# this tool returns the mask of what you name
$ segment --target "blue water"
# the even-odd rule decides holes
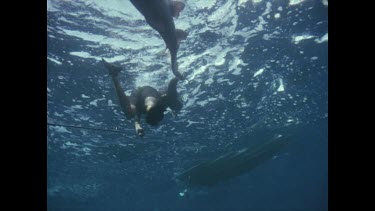
[[[99,211],[108,210],[213,210],[298,211],[302,210],[321,211],[328,210],[328,7],[326,1],[316,0],[293,1],[281,0],[246,1],[230,0],[185,1],[186,7],[175,21],[176,27],[188,31],[189,35],[181,44],[178,55],[179,70],[187,76],[187,81],[179,82],[178,89],[184,103],[181,113],[176,119],[168,111],[159,127],[151,127],[142,122],[146,135],[142,139],[136,136],[133,122],[125,119],[119,106],[112,82],[100,60],[104,58],[126,68],[120,77],[125,90],[130,91],[137,86],[150,85],[163,90],[172,76],[168,51],[163,53],[165,46],[161,38],[144,20],[128,0],[85,0],[69,1],[47,0],[47,9],[47,205],[49,211],[62,210]],[[276,133],[291,134],[291,141],[276,155],[252,170],[211,187],[191,187],[174,179],[177,174],[192,166],[245,146],[260,145],[264,138]],[[95,128],[119,132],[94,130]],[[75,128],[71,126],[89,128],[93,129]]]

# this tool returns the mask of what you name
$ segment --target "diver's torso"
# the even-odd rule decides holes
[[[145,103],[145,99],[148,97],[152,97],[156,98],[161,104],[161,96],[159,92],[154,88],[149,86],[138,87],[131,95],[130,98],[130,103],[136,107],[138,112],[142,113],[146,113]]]

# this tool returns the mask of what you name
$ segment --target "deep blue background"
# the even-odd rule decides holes
[[[79,104],[86,105],[89,101],[76,102],[71,100],[79,98],[83,91],[90,94],[91,99],[100,98],[104,95],[117,104],[115,93],[102,67],[98,64],[67,54],[66,52],[85,50],[88,43],[77,38],[49,32],[62,40],[47,36],[47,52],[70,61],[75,65],[57,65],[48,59],[47,66],[47,86],[52,91],[48,93],[48,122],[110,129],[119,128],[126,134],[67,128],[71,133],[58,132],[52,126],[47,128],[48,153],[47,176],[47,200],[48,210],[85,210],[89,211],[120,210],[250,210],[262,211],[273,210],[297,211],[302,210],[321,211],[328,210],[328,73],[328,42],[318,44],[312,39],[307,39],[296,45],[291,42],[291,35],[307,33],[321,38],[327,32],[328,18],[327,9],[319,0],[305,2],[288,9],[288,1],[272,1],[272,9],[281,6],[285,9],[280,13],[284,22],[268,20],[268,28],[281,28],[285,36],[280,36],[276,39],[264,40],[262,32],[258,33],[245,48],[241,58],[246,64],[243,68],[258,69],[264,65],[264,61],[271,58],[285,64],[294,63],[288,70],[275,63],[269,63],[273,75],[261,75],[265,81],[272,82],[274,75],[281,75],[285,86],[293,96],[299,94],[307,97],[307,103],[300,101],[296,105],[287,100],[280,108],[274,103],[283,93],[274,96],[267,84],[261,82],[255,90],[252,86],[241,85],[238,92],[249,101],[256,102],[246,109],[253,111],[264,96],[271,100],[248,121],[244,121],[232,100],[232,87],[222,83],[212,87],[201,87],[207,92],[203,97],[221,93],[228,99],[203,107],[186,108],[190,114],[184,117],[196,122],[199,117],[203,117],[205,122],[212,122],[225,113],[226,119],[216,125],[193,124],[189,127],[173,120],[170,116],[166,116],[160,131],[154,131],[147,127],[146,137],[140,141],[134,134],[133,123],[125,121],[121,113],[115,115],[104,103],[99,101],[97,110],[82,110],[82,113],[63,113],[69,107]],[[250,143],[255,143],[263,137],[274,133],[285,133],[292,134],[291,142],[278,154],[276,159],[269,160],[252,171],[211,187],[189,187],[173,179],[174,174],[202,161],[216,157],[226,152],[239,149]],[[267,2],[260,2],[255,10],[249,2],[246,7],[238,10],[239,22],[246,24],[261,15]],[[219,36],[212,31],[200,35],[199,51],[215,43]],[[292,114],[299,120],[299,124],[281,124],[277,122],[267,121],[275,116],[287,116]],[[249,76],[239,77],[229,74],[225,77],[239,84],[246,84],[249,80]],[[47,26],[58,26],[57,14],[48,11]],[[90,154],[86,155],[81,151],[77,151],[67,143],[72,143],[81,148],[85,146],[91,149]],[[77,30],[99,33],[88,24],[82,23]],[[86,116],[105,124],[97,125],[85,122],[80,115]],[[102,48],[91,49],[92,54],[107,54]],[[184,134],[179,136],[171,132],[171,128]],[[182,197],[178,194],[186,188],[188,193]],[[58,76],[65,77],[64,83],[58,83]],[[65,115],[60,118],[52,115],[56,112]],[[254,128],[249,129],[250,124],[260,122]],[[313,56],[320,58],[311,62]],[[95,10],[91,13],[101,16]],[[238,135],[237,131],[247,131]],[[100,82],[104,78],[105,86]],[[230,41],[236,43],[236,39]]]

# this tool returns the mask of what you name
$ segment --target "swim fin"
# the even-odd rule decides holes
[[[104,65],[108,70],[110,75],[113,77],[117,77],[118,74],[122,69],[123,68],[109,63],[102,58],[102,61]]]

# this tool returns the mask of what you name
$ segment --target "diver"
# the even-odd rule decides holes
[[[109,72],[109,74],[112,78],[121,107],[127,119],[135,118],[135,127],[137,135],[144,137],[144,130],[140,124],[140,120],[141,114],[146,114],[146,121],[149,125],[156,126],[162,120],[164,116],[164,112],[168,107],[172,110],[172,114],[176,117],[178,113],[182,108],[183,106],[179,99],[177,91],[177,82],[180,80],[175,76],[169,83],[168,88],[166,92],[159,92],[155,89],[153,87],[147,86],[138,87],[130,96],[127,96],[121,86],[120,82],[118,78],[118,73],[123,69],[120,67],[106,62],[102,57],[102,61]]]

